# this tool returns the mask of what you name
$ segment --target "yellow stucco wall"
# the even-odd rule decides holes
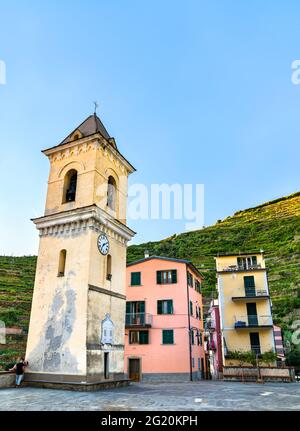
[[[83,142],[64,151],[59,149],[49,156],[51,167],[48,182],[48,189],[45,210],[45,215],[54,214],[59,212],[91,205],[96,204],[101,208],[113,215],[123,223],[126,224],[127,184],[127,178],[129,173],[119,158],[108,149],[102,147],[100,139],[94,138]],[[76,202],[71,202],[63,203],[63,186],[66,173],[71,169],[75,169],[78,173],[76,197]],[[110,175],[114,177],[117,186],[118,204],[115,213],[107,207],[107,180]]]

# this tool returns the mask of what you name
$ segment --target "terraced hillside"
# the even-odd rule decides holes
[[[152,254],[170,256],[190,259],[206,276],[203,292],[208,300],[215,291],[215,269],[214,257],[217,253],[247,251],[263,249],[266,255],[275,321],[287,328],[294,319],[300,316],[300,192],[253,208],[238,212],[212,226],[196,231],[176,235],[161,241],[137,245],[133,245],[128,248],[128,262],[143,258],[145,248]],[[0,256],[0,320],[4,321],[7,327],[23,328],[23,335],[11,335],[7,337],[7,344],[0,346],[0,368],[5,366],[19,353],[24,353],[24,349],[29,320],[36,261],[36,257],[12,257]]]
[[[11,334],[6,337],[6,345],[0,345],[0,368],[10,364],[19,354],[24,354],[28,329],[34,279],[36,262],[36,256],[24,257],[14,257],[0,256],[0,320],[4,321],[7,328],[17,328],[22,329],[22,334]]]
[[[130,246],[128,250],[128,261],[130,262],[143,257],[145,248],[152,254],[170,256],[190,259],[205,275],[204,293],[208,298],[215,290],[215,284],[214,257],[217,253],[264,250],[269,271],[270,288],[272,296],[274,317],[278,323],[286,325],[300,314],[300,192],[263,204],[259,206],[238,212],[212,226],[196,231],[173,236],[162,241]]]

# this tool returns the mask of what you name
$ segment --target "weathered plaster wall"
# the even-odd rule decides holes
[[[34,292],[26,356],[29,361],[28,371],[55,372],[74,374],[84,374],[86,370],[85,344],[86,326],[89,255],[91,236],[89,231],[78,233],[70,233],[59,236],[48,236],[40,238],[40,246],[38,259]],[[58,265],[59,253],[62,248],[67,250],[65,277],[58,277]]]
[[[98,292],[89,290],[88,299],[88,324],[87,341],[88,345],[93,345],[95,349],[88,349],[88,374],[94,374],[103,373],[104,365],[104,352],[109,352],[109,369],[111,373],[123,373],[124,369],[124,355],[125,311],[125,301],[122,299],[102,294]],[[110,313],[110,317],[114,324],[114,344],[111,346],[100,346],[101,334],[101,323],[104,318],[106,313]]]

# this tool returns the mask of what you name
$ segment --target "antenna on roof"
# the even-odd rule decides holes
[[[99,106],[98,102],[96,101],[93,102],[94,106],[94,115],[96,115],[97,111],[97,109]]]

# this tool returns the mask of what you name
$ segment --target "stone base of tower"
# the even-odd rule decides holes
[[[24,379],[23,386],[43,388],[64,390],[83,391],[94,391],[128,386],[130,382],[129,379],[125,378],[124,374],[111,375],[109,379],[104,379],[102,375],[85,376],[75,375],[50,374],[42,373],[26,373]]]

